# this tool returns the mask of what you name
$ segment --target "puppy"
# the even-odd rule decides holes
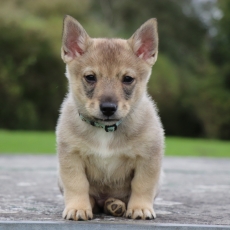
[[[157,59],[158,49],[158,42],[157,23],[156,19],[150,19],[139,28],[129,40],[122,39],[90,38],[79,22],[70,16],[66,16],[64,20],[63,33],[63,40],[61,52],[62,59],[66,64],[66,74],[69,84],[69,92],[62,105],[56,131],[59,162],[59,186],[64,195],[65,207],[62,217],[69,220],[89,220],[93,218],[93,213],[101,211],[114,216],[123,216],[134,219],[152,219],[156,217],[153,207],[153,203],[159,187],[161,174],[161,165],[164,148],[164,132],[154,103],[147,94],[147,83],[151,74],[151,68]]]

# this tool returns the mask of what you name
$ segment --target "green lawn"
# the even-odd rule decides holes
[[[217,140],[201,139],[183,138],[175,137],[167,137],[166,140],[166,155],[171,156],[192,156],[223,157],[230,157],[230,141],[221,141]]]
[[[40,154],[55,153],[55,136],[54,132],[39,132],[17,131],[12,131],[0,130],[0,153],[13,153],[11,154],[25,153]]]
[[[0,153],[9,154],[17,154],[21,153],[36,154],[55,154],[55,136],[54,132],[38,132],[16,131],[12,131],[0,130]],[[230,157],[230,141],[220,141],[216,140],[196,139],[186,138],[172,137],[166,137],[166,155],[171,156],[196,156],[219,157]]]

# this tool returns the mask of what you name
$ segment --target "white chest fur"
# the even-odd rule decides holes
[[[97,144],[91,149],[94,154],[103,157],[107,158],[108,157],[113,155],[118,149],[116,148],[112,148],[110,147],[112,142],[113,142],[115,137],[113,132],[105,132],[105,130],[100,129],[99,131],[98,129],[97,135],[94,136],[94,139]]]
[[[97,135],[94,135],[94,144],[89,143],[87,154],[88,155],[89,171],[93,170],[94,172],[98,171],[99,174],[102,173],[104,177],[108,179],[116,175],[119,177],[119,172],[123,171],[122,177],[129,172],[133,166],[135,157],[130,155],[131,150],[131,146],[123,144],[116,140],[115,141],[116,136],[113,132],[107,133],[102,129],[97,131]],[[119,144],[113,144],[116,143],[121,143]],[[128,164],[130,166],[127,168]],[[129,168],[130,170],[126,170]]]

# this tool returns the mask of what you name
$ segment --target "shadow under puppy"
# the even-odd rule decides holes
[[[82,26],[72,17],[66,16],[64,20],[63,41],[61,52],[62,58],[66,65],[66,74],[69,84],[69,92],[62,105],[56,131],[59,162],[59,185],[64,194],[65,206],[62,218],[76,220],[89,220],[93,218],[93,214],[101,210],[108,214],[135,219],[152,219],[156,217],[153,207],[153,203],[159,187],[161,172],[161,165],[164,148],[164,132],[154,103],[147,94],[147,83],[150,77],[152,67],[157,58],[158,46],[157,24],[156,19],[150,19],[139,28],[129,40],[122,39],[90,38]]]

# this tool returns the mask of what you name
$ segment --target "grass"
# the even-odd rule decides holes
[[[192,156],[213,157],[230,157],[230,141],[222,141],[218,140],[202,139],[182,138],[176,137],[169,137],[167,138],[166,139],[166,155],[171,156]]]
[[[48,154],[55,153],[55,136],[54,132],[39,132],[17,131],[12,131],[0,130],[0,153],[11,154],[25,153],[26,154]]]
[[[17,131],[12,131],[0,130],[0,154],[21,154],[19,153],[28,154],[55,154],[55,136],[54,132],[39,132]],[[217,157],[230,157],[230,141],[209,140],[205,139],[194,139],[188,138],[170,137],[166,137],[166,156],[194,156]]]

